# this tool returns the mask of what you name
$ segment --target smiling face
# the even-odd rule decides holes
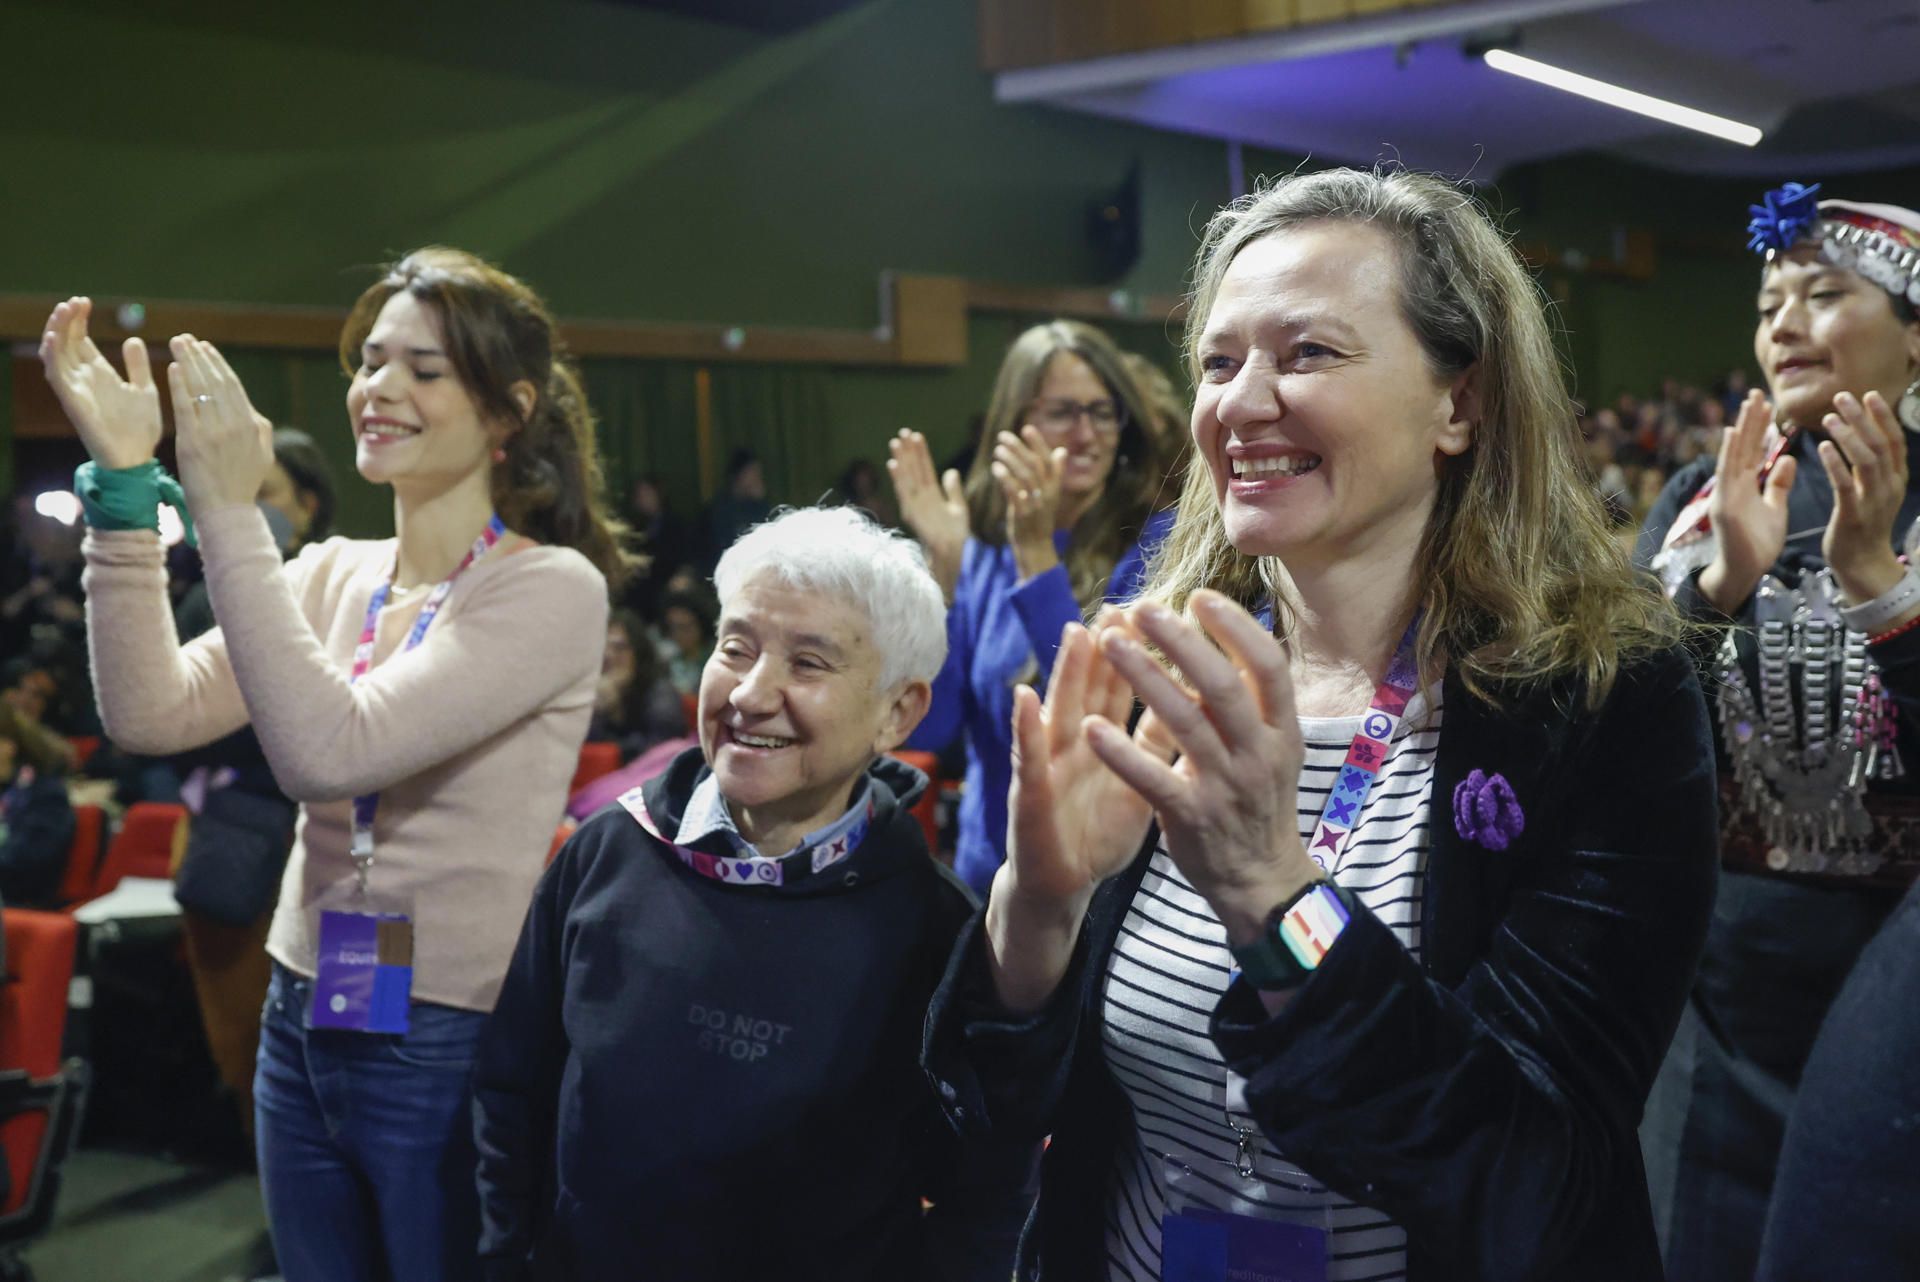
[[[1049,448],[1064,447],[1068,452],[1061,480],[1061,497],[1082,510],[1102,493],[1114,466],[1119,429],[1119,403],[1091,365],[1073,352],[1062,350],[1051,356],[1023,420],[1040,428]]]
[[[1434,499],[1442,456],[1463,454],[1471,442],[1468,374],[1450,381],[1435,373],[1401,309],[1398,250],[1386,233],[1359,222],[1312,222],[1270,233],[1243,248],[1225,271],[1195,353],[1201,370],[1192,420],[1194,444],[1209,469],[1229,540],[1242,554],[1283,557],[1291,568],[1348,556],[1382,544],[1417,546]]]
[[[1855,272],[1827,263],[1810,244],[1778,257],[1767,267],[1758,300],[1755,356],[1767,379],[1778,418],[1804,428],[1816,428],[1840,391],[1860,396],[1877,389],[1895,406],[1920,364],[1920,322],[1904,325],[1893,311],[1888,293]]]
[[[508,426],[488,423],[448,357],[439,318],[430,307],[402,289],[386,301],[362,346],[362,362],[347,393],[347,405],[356,440],[356,466],[362,476],[375,483],[443,487],[491,469],[491,452],[508,436]]]
[[[925,710],[928,689],[925,682],[908,682],[890,692],[876,689],[883,661],[871,640],[863,610],[830,594],[796,589],[763,572],[740,587],[723,607],[717,644],[703,671],[697,715],[702,749],[743,833],[767,854],[781,854],[803,835],[841,815],[855,782],[875,757],[899,745]]]

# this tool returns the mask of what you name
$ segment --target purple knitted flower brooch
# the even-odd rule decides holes
[[[1525,829],[1525,815],[1509,782],[1498,772],[1488,775],[1475,768],[1457,787],[1453,795],[1453,814],[1456,831],[1461,838],[1495,852],[1504,851]]]

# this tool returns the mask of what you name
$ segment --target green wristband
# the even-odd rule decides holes
[[[197,537],[181,486],[155,459],[129,469],[104,469],[90,461],[77,468],[73,484],[89,526],[99,531],[142,530],[160,530],[158,508],[163,503],[174,509],[181,519],[187,544],[197,547]]]

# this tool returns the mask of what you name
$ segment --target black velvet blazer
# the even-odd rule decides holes
[[[1448,676],[1436,763],[1420,963],[1363,907],[1283,1013],[1271,1018],[1244,980],[1230,987],[1214,1013],[1211,1032],[1226,1061],[1248,1079],[1248,1105],[1277,1149],[1345,1197],[1379,1208],[1408,1229],[1410,1282],[1450,1279],[1637,1282],[1662,1276],[1635,1127],[1687,995],[1710,915],[1717,861],[1717,804],[1710,724],[1691,660],[1678,648],[1637,664],[1619,679],[1599,712],[1584,712],[1577,688],[1542,689],[1492,708]],[[1069,973],[1048,1009],[1029,1019],[1010,1018],[995,1004],[978,917],[961,938],[929,1014],[922,1059],[957,1127],[1051,1136],[1040,1196],[1023,1238],[1017,1277],[1052,1282],[1105,1279],[1104,1218],[1116,1147],[1131,1131],[1130,1107],[1104,1063],[1099,1026],[1109,955],[1157,835],[1128,870],[1096,892]],[[1508,779],[1526,816],[1524,833],[1499,853],[1463,838],[1452,817],[1454,790],[1476,769]]]

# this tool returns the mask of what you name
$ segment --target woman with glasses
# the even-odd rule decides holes
[[[1146,554],[1171,523],[1171,512],[1152,513],[1167,472],[1163,446],[1149,430],[1147,405],[1112,341],[1090,325],[1059,319],[1029,329],[1016,340],[1003,360],[982,426],[978,448],[964,487],[957,470],[937,476],[923,435],[905,430],[890,443],[890,470],[905,523],[927,546],[934,573],[949,597],[949,656],[935,684],[932,708],[909,745],[937,751],[964,728],[968,762],[955,865],[962,878],[983,894],[1004,857],[1013,690],[1028,683],[1043,691],[1064,627],[1108,599],[1128,599],[1138,586]]]

